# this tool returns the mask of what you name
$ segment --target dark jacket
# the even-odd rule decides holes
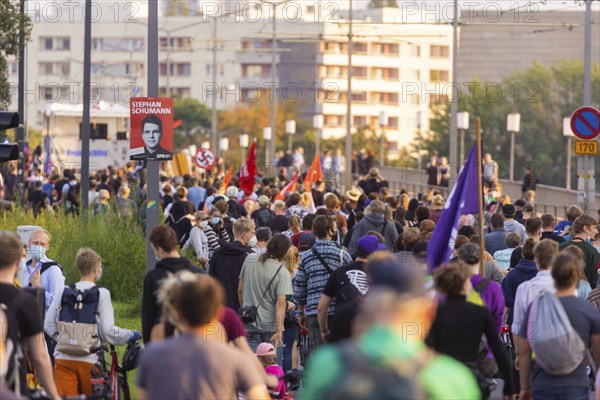
[[[512,269],[511,269],[502,282],[501,286],[505,299],[506,305],[509,309],[508,316],[508,325],[512,325],[513,313],[513,308],[517,289],[520,284],[531,279],[536,276],[538,272],[535,262],[536,261],[523,259]]]
[[[225,305],[236,310],[240,309],[240,304],[238,298],[238,292],[239,278],[243,264],[247,255],[252,253],[252,249],[244,245],[238,241],[225,243],[217,250],[213,254],[209,262],[209,275],[218,280],[222,285],[225,291]]]
[[[142,331],[144,342],[149,343],[150,337],[153,326],[159,322],[162,314],[162,307],[157,298],[156,293],[160,286],[161,281],[170,273],[174,274],[181,271],[186,270],[196,273],[203,273],[200,269],[191,264],[189,260],[185,257],[178,258],[168,258],[158,261],[154,269],[146,273],[143,284],[142,313]]]

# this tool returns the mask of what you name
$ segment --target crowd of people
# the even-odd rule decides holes
[[[471,215],[462,216],[454,241],[454,251],[449,262],[428,270],[425,255],[437,249],[427,248],[447,202],[439,188],[444,178],[436,163],[436,180],[426,194],[392,193],[378,169],[371,166],[354,186],[341,193],[333,182],[318,179],[311,187],[281,192],[289,180],[284,171],[275,179],[259,175],[252,194],[239,189],[235,176],[227,185],[219,176],[169,176],[168,171],[160,171],[160,193],[164,219],[147,238],[155,252],[156,266],[144,277],[141,310],[142,332],[116,327],[109,291],[96,285],[102,276],[102,256],[89,248],[80,248],[75,259],[80,281],[65,283],[60,249],[55,249],[56,261],[47,257],[53,234],[43,229],[34,232],[25,244],[12,232],[0,231],[0,302],[5,306],[0,317],[8,319],[8,342],[26,353],[32,365],[15,364],[15,356],[2,355],[1,398],[13,398],[15,389],[26,393],[27,373],[31,371],[50,398],[90,394],[90,370],[95,361],[88,335],[77,334],[83,329],[93,329],[93,341],[121,345],[142,338],[146,347],[138,362],[137,386],[139,399],[239,398],[324,398],[339,399],[388,398],[487,399],[502,378],[504,399],[588,399],[595,382],[598,394],[600,381],[594,366],[600,364],[600,242],[599,215],[584,214],[578,206],[570,206],[564,220],[536,212],[535,205],[521,198],[513,203],[508,196],[488,190],[482,239],[478,235],[478,219]],[[134,218],[144,223],[145,171],[132,163],[126,169],[98,171],[87,195],[96,219],[113,209],[122,218]],[[81,212],[79,186],[72,170],[35,180],[26,204],[32,213]],[[43,308],[22,288],[40,288],[44,295]],[[300,383],[288,381],[299,370],[304,370]],[[34,201],[38,190],[48,194],[41,203]],[[554,324],[556,329],[533,329]]]

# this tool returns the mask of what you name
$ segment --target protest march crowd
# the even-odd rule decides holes
[[[432,168],[445,164],[435,159],[428,164],[431,186],[424,193],[392,192],[376,167],[356,175],[355,185],[341,192],[336,174],[324,174],[320,157],[291,177],[283,165],[274,178],[257,173],[252,154],[239,177],[228,173],[173,176],[161,163],[160,192],[163,223],[153,228],[149,238],[157,263],[144,277],[141,310],[141,332],[116,326],[110,291],[97,285],[103,275],[102,260],[111,257],[88,248],[78,249],[75,265],[61,265],[61,249],[53,249],[54,259],[47,257],[53,233],[40,228],[23,241],[13,232],[0,231],[0,399],[19,399],[32,396],[32,378],[48,398],[95,398],[94,370],[98,365],[98,345],[129,345],[122,363],[137,369],[136,383],[138,399],[488,399],[499,384],[504,399],[600,399],[600,281],[600,210],[586,214],[576,205],[569,207],[564,218],[535,212],[535,180],[514,203],[499,187],[497,165],[484,170],[485,190],[484,236],[481,241],[478,218],[472,214],[460,215],[458,226],[444,227],[447,200],[439,189],[446,173]],[[145,225],[146,170],[132,163],[122,170],[108,168],[91,177],[90,193],[82,193],[74,171],[36,174],[28,181],[22,206],[34,214],[82,214],[81,196],[89,196],[90,218],[102,218],[113,209],[121,219],[133,218]],[[429,255],[447,251],[435,237],[445,228],[452,230],[451,253],[437,265],[428,265]],[[76,268],[81,278],[76,282],[65,282],[64,268]],[[15,190],[4,185],[4,199],[17,201]],[[486,154],[486,165],[494,165]]]

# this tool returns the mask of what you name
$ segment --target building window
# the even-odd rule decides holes
[[[169,76],[191,76],[191,63],[169,63]],[[160,74],[163,76],[167,75],[167,63],[160,63]]]
[[[385,104],[396,105],[398,104],[398,97],[399,99],[398,93],[395,93],[385,92],[383,93],[374,93],[374,97],[375,103]]]
[[[128,52],[133,51],[137,51],[142,49],[144,45],[144,39],[140,38],[118,39],[120,38],[93,38],[92,41],[92,49],[96,51],[123,51]]]
[[[171,94],[177,96],[181,98],[189,98],[191,95],[191,88],[187,87],[179,87],[177,88],[171,88]]]
[[[433,82],[448,82],[449,80],[449,71],[445,70],[431,70],[430,73],[430,81]]]
[[[448,96],[441,94],[431,94],[429,95],[428,96],[429,104],[430,106],[434,106],[441,105],[448,101]]]
[[[368,54],[368,45],[367,43],[359,42],[353,44],[353,54]]]
[[[397,117],[388,117],[388,127],[397,129],[399,126],[399,118]]]
[[[353,67],[352,72],[353,70],[353,76],[356,78],[363,79],[367,79],[368,77],[368,68],[366,67]]]
[[[40,49],[43,50],[56,50],[54,51],[70,50],[70,37],[41,37],[40,40]]]
[[[164,49],[168,48],[172,50],[191,50],[192,46],[192,42],[191,37],[162,37],[158,40],[160,40],[160,48]]]
[[[57,98],[57,88],[53,86],[47,86],[43,88],[43,96],[44,100],[49,101],[55,101]]]
[[[398,56],[399,54],[399,46],[398,44],[388,43],[373,43],[373,53],[377,55],[392,56]]]
[[[339,115],[325,115],[324,118],[324,122],[327,127],[340,127],[344,125],[344,118],[346,117]]]
[[[367,101],[367,92],[353,92],[352,95],[352,100],[353,102],[362,103],[366,103]]]
[[[39,74],[44,75],[48,75],[53,74],[53,63],[49,62],[39,62]]]
[[[9,62],[8,65],[8,71],[9,75],[17,75],[18,73],[18,62]]]
[[[435,58],[449,58],[449,46],[441,45],[431,45],[430,48],[430,57]]]
[[[373,71],[372,76],[374,79],[393,80],[399,80],[399,76],[400,72],[398,68],[374,68]]]
[[[353,125],[356,126],[364,126],[368,125],[367,118],[366,116],[353,116]]]

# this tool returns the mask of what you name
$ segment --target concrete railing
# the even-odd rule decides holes
[[[536,211],[538,214],[547,213],[551,214],[558,218],[564,218],[568,206],[578,204],[577,191],[544,185],[537,185],[535,200]],[[405,189],[410,194],[415,196],[419,193],[427,192],[431,187],[427,183],[427,177],[424,170],[417,170],[408,168],[386,167],[380,168],[383,177],[389,182],[392,193],[397,194],[401,189]],[[504,180],[500,180],[503,189],[503,193],[508,194],[513,202],[517,199],[521,198],[521,182]],[[589,213],[595,217],[600,206],[600,193],[596,193],[594,207]],[[438,190],[446,197],[449,192],[449,188],[435,187]]]

